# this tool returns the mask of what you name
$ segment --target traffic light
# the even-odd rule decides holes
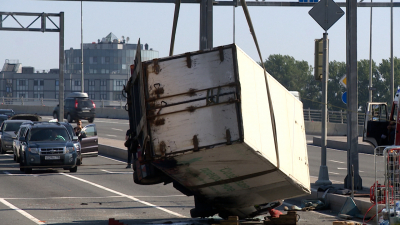
[[[323,70],[323,38],[319,39],[315,39],[315,46],[314,65],[314,74],[315,80],[322,80]]]

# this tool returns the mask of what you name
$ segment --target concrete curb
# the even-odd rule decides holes
[[[342,195],[330,193],[327,193],[326,197],[324,198],[325,200],[329,205],[330,210],[334,211],[335,212],[340,212],[342,209],[348,197],[349,199],[351,195]],[[370,201],[369,197],[354,197],[354,201],[357,207],[360,211],[363,216],[367,213],[367,217],[371,217],[375,215],[376,210],[375,206],[370,209],[370,211],[367,210],[373,205]],[[293,199],[299,201],[306,200],[321,199],[324,193],[324,192],[319,191],[318,193],[317,188],[312,188],[312,193],[309,195],[296,198]],[[385,206],[381,204],[378,206],[378,210],[381,210]],[[374,217],[373,221],[376,221]]]
[[[342,150],[347,150],[347,139],[346,141],[340,140],[335,140],[334,137],[329,137],[328,135],[327,146],[328,148],[332,148]],[[374,149],[370,144],[366,143],[359,139],[358,148],[357,148],[359,153],[374,154]],[[313,145],[320,146],[321,146],[321,137],[318,137],[314,136],[313,139]],[[343,137],[342,139],[345,138],[347,137]]]

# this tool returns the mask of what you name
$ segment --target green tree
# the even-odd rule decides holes
[[[340,85],[340,81],[343,76],[346,75],[346,64],[343,62],[331,61],[333,62],[329,62],[329,70],[328,89],[327,93],[328,105],[328,110],[335,111],[344,110],[348,107],[344,104],[342,100],[342,96],[346,89],[344,86]]]
[[[363,109],[363,111],[366,104],[369,100],[369,83],[370,65],[369,60],[365,59],[363,60],[358,61],[357,66],[358,64],[358,102],[359,108]],[[382,79],[377,67],[374,61],[372,61],[372,86],[377,88],[377,90],[373,91],[372,100],[373,102],[377,102],[380,101],[379,95],[380,95],[382,87]]]
[[[389,59],[387,60],[382,60],[382,61],[379,65],[378,70],[384,84],[380,87],[381,89],[376,88],[381,92],[378,92],[380,101],[387,102],[390,107],[391,105],[393,100],[393,96],[390,96],[390,87],[391,65],[391,60]],[[394,91],[396,92],[400,86],[400,59],[396,57],[394,57]]]

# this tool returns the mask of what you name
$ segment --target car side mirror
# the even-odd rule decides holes
[[[25,142],[25,137],[21,137],[23,136],[19,137],[19,141],[24,142]]]

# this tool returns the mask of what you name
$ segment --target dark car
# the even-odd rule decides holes
[[[73,142],[77,152],[78,156],[77,161],[77,165],[81,165],[82,161],[81,146],[81,145],[78,139],[76,137]],[[67,122],[58,122],[63,125],[67,128],[67,130],[68,132],[72,139],[75,135],[74,130],[71,124]]]
[[[0,126],[1,124],[5,119],[6,121],[9,117],[8,116],[4,114],[0,114]]]
[[[11,109],[0,109],[0,114],[3,114],[8,116],[8,118],[9,118],[15,115],[15,112]]]
[[[19,150],[21,145],[21,143],[19,140],[20,137],[25,135],[26,132],[29,125],[33,123],[34,122],[30,121],[28,122],[23,122],[20,127],[18,131],[16,132],[16,136],[17,137],[13,138],[13,145],[14,161],[19,162],[20,162],[20,154]]]
[[[9,118],[11,120],[23,120],[38,121],[42,121],[42,117],[36,114],[17,114]]]
[[[29,173],[35,168],[61,168],[75,172],[77,171],[77,164],[76,166],[78,155],[73,142],[77,140],[77,137],[71,138],[65,126],[59,123],[41,122],[35,122],[27,125],[27,129],[24,135],[19,137],[20,145],[19,152],[20,150],[20,170]]]
[[[84,119],[89,121],[89,123],[93,123],[95,116],[95,104],[92,100],[88,98],[88,93],[74,92],[69,94],[68,94],[65,100],[64,101],[64,116],[63,118],[67,119],[69,123],[71,123],[80,119]],[[58,118],[59,112],[59,105],[58,105],[54,108],[53,113],[53,118]]]
[[[81,135],[79,136],[81,147],[81,153],[83,157],[99,156],[98,155],[98,139],[96,125],[94,124],[89,124],[82,128]]]
[[[13,140],[16,136],[16,134],[20,127],[22,123],[26,122],[30,122],[27,120],[6,120],[1,124],[0,129],[0,136],[1,134],[0,140],[1,144],[0,145],[0,153],[3,154],[7,152],[8,151],[13,151]]]

